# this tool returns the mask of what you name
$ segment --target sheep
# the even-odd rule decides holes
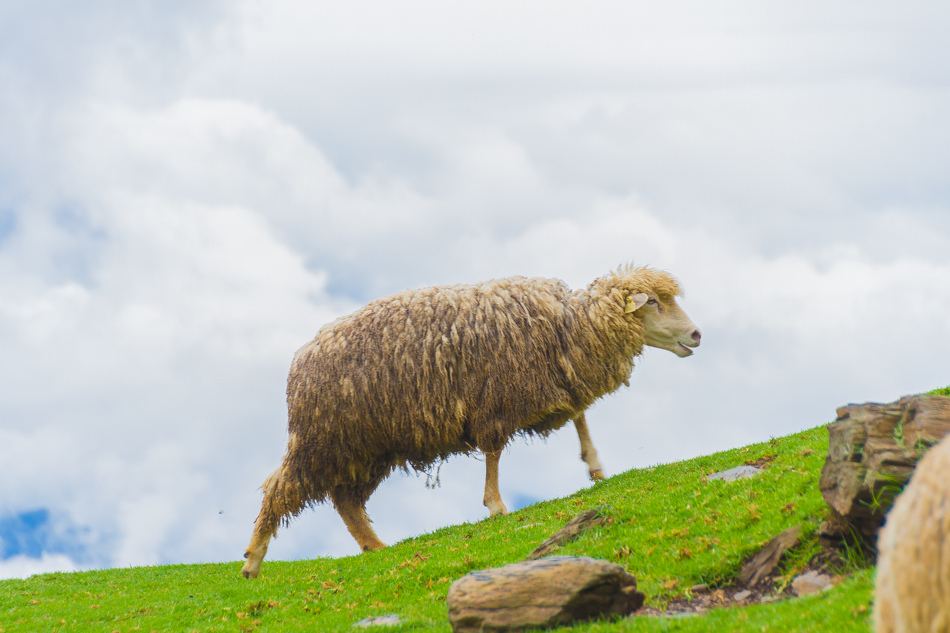
[[[874,618],[876,633],[950,633],[950,476],[950,435],[930,449],[919,462],[909,483],[896,500],[886,519],[886,523],[879,536]]]
[[[602,469],[588,432],[584,412],[594,401],[626,384],[644,345],[665,349],[685,358],[700,344],[701,334],[675,301],[681,290],[676,280],[664,271],[627,265],[593,281],[585,290],[573,291],[559,279],[511,277],[469,285],[448,285],[400,292],[377,300],[323,327],[293,358],[287,388],[289,441],[282,463],[262,484],[264,496],[242,572],[246,578],[257,577],[271,537],[306,507],[330,500],[363,551],[386,547],[372,529],[364,505],[374,490],[397,467],[424,471],[452,454],[482,452],[486,460],[486,480],[483,501],[491,516],[508,513],[498,491],[498,463],[502,451],[513,436],[545,436],[573,419],[591,479],[603,479]]]

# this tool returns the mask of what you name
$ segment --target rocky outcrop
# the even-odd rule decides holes
[[[821,528],[820,533],[827,541],[850,534],[860,536],[865,544],[872,547],[887,512],[909,479],[922,455],[950,431],[950,398],[932,395],[907,396],[890,404],[869,403],[848,405],[837,409],[837,419],[829,425],[829,451],[822,471],[819,485],[824,498],[833,511],[833,518]]]

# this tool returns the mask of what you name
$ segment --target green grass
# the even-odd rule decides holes
[[[635,575],[650,604],[661,608],[672,598],[684,596],[696,582],[716,586],[730,583],[746,558],[784,528],[799,524],[803,529],[803,542],[784,562],[782,584],[787,584],[817,550],[816,530],[827,510],[817,486],[827,447],[827,431],[823,426],[771,441],[667,465],[629,471],[562,499],[539,503],[506,516],[446,528],[398,543],[384,550],[343,558],[285,562],[265,560],[261,577],[249,582],[239,574],[243,561],[216,564],[163,566],[40,575],[24,580],[0,581],[0,633],[51,631],[352,631],[354,622],[373,615],[399,614],[404,623],[376,631],[449,631],[444,600],[450,583],[470,571],[521,561],[533,548],[579,512],[598,505],[609,505],[613,522],[585,533],[557,553],[591,556],[620,563]],[[578,624],[569,629],[576,632],[655,631],[818,631],[868,631],[874,571],[855,565],[853,576],[822,594],[761,605],[714,610],[692,618],[639,618]],[[760,476],[735,482],[705,481],[704,475],[761,459],[772,460]],[[950,387],[930,392],[950,396]]]

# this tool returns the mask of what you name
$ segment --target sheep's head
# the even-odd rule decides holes
[[[635,313],[644,325],[644,341],[646,345],[670,351],[681,357],[690,356],[701,341],[701,332],[690,319],[678,304],[674,295],[662,293],[649,293],[639,292],[627,296],[624,313]]]

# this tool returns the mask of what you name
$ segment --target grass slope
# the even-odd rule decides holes
[[[398,543],[384,550],[343,558],[285,562],[265,560],[261,577],[251,582],[240,576],[241,561],[218,564],[164,566],[41,575],[24,580],[0,580],[0,633],[51,631],[351,631],[355,622],[368,616],[399,614],[404,623],[378,631],[449,631],[444,598],[451,582],[470,571],[519,561],[578,512],[598,505],[609,504],[614,522],[590,531],[557,553],[613,560],[631,570],[654,607],[685,593],[693,583],[726,584],[735,576],[742,562],[779,531],[800,524],[805,534],[802,544],[785,564],[783,582],[787,583],[818,549],[815,531],[826,511],[817,484],[827,447],[827,432],[823,426],[782,438],[668,465],[629,471],[565,498],[537,504],[506,516],[446,528]],[[658,631],[868,631],[874,570],[863,569],[829,591],[817,595],[750,607],[719,609],[695,618],[634,618],[574,625],[575,632]],[[731,482],[706,482],[703,475],[757,460],[769,461],[765,472],[755,478]],[[932,392],[950,395],[950,388]]]

